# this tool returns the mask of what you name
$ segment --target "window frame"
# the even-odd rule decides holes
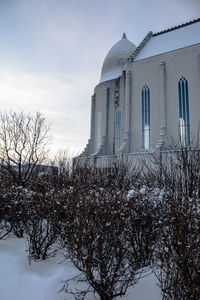
[[[178,87],[179,107],[179,128],[180,140],[183,145],[186,146],[190,144],[190,120],[189,101],[189,95],[188,80],[183,76],[182,76],[179,81],[178,83]]]
[[[142,100],[142,148],[146,150],[149,150],[150,148],[150,90],[148,86],[146,85],[143,86],[141,94]]]

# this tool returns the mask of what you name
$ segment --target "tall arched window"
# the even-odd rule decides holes
[[[145,149],[149,149],[150,145],[150,90],[148,86],[146,85],[145,85],[142,90],[142,147]]]
[[[115,112],[115,153],[117,153],[120,147],[121,143],[121,109],[118,107]]]
[[[190,126],[189,107],[189,100],[188,83],[187,79],[184,77],[182,77],[179,81],[178,85],[179,103],[179,123],[180,135],[181,141],[183,145],[188,145],[190,142]]]

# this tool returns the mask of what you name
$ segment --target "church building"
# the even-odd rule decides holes
[[[91,101],[91,123],[90,138],[85,149],[77,159],[92,158],[105,163],[111,158],[123,155],[130,157],[136,157],[138,153],[151,152],[155,149],[166,152],[169,147],[171,138],[178,139],[185,145],[189,145],[192,137],[196,135],[200,124],[200,18],[195,20],[157,33],[149,32],[138,46],[128,40],[125,33],[119,41],[108,52],[103,63],[100,81],[95,88]]]

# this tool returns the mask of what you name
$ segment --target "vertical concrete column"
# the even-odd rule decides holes
[[[110,92],[109,88],[107,88],[106,93],[106,124],[105,131],[105,135],[108,136],[109,126],[109,96]]]
[[[131,127],[132,109],[132,77],[130,69],[126,74],[124,91],[125,99],[125,105],[124,124],[124,134],[122,146],[120,150],[122,152],[130,152],[131,139],[130,135]]]
[[[94,94],[91,98],[91,118],[90,133],[90,139],[93,146],[94,146],[95,134],[96,126],[95,122],[96,124],[96,94]],[[94,149],[93,150],[94,152]]]
[[[125,130],[128,131],[129,131],[129,105],[130,99],[129,101],[130,96],[129,98],[130,90],[130,71],[127,72],[126,88],[126,93],[125,91],[126,96],[125,103],[126,101],[125,106]]]
[[[200,55],[198,55],[198,64],[199,74],[199,78],[200,76]]]
[[[128,139],[127,150],[129,153],[131,150],[131,134],[132,118],[132,74],[130,70],[128,73],[128,129],[127,127],[128,133],[127,131],[128,135]]]
[[[120,79],[120,106],[122,110],[123,114],[123,125],[122,127],[124,131],[126,128],[126,107],[125,109],[126,105],[126,81],[125,70],[124,72],[123,70],[122,75]]]
[[[105,131],[106,140],[105,143],[106,141],[105,149],[107,155],[108,153],[108,142],[109,138],[108,140],[109,130],[109,112],[110,114],[109,109],[109,102],[110,94],[110,90],[111,89],[107,88],[106,93],[106,122],[105,126],[106,124]]]
[[[166,64],[163,60],[160,64],[160,121],[160,137],[157,145],[158,147],[162,147],[164,143],[165,139],[166,129]]]

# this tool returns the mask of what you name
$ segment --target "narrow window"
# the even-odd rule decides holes
[[[147,149],[151,148],[150,147],[150,91],[149,87],[145,85],[142,90],[142,148]]]
[[[115,112],[115,153],[117,153],[120,147],[121,143],[121,109],[118,107]]]
[[[189,107],[189,100],[188,83],[187,79],[184,77],[182,77],[179,81],[178,85],[179,103],[179,128],[181,143],[185,146],[190,144],[190,126]]]

